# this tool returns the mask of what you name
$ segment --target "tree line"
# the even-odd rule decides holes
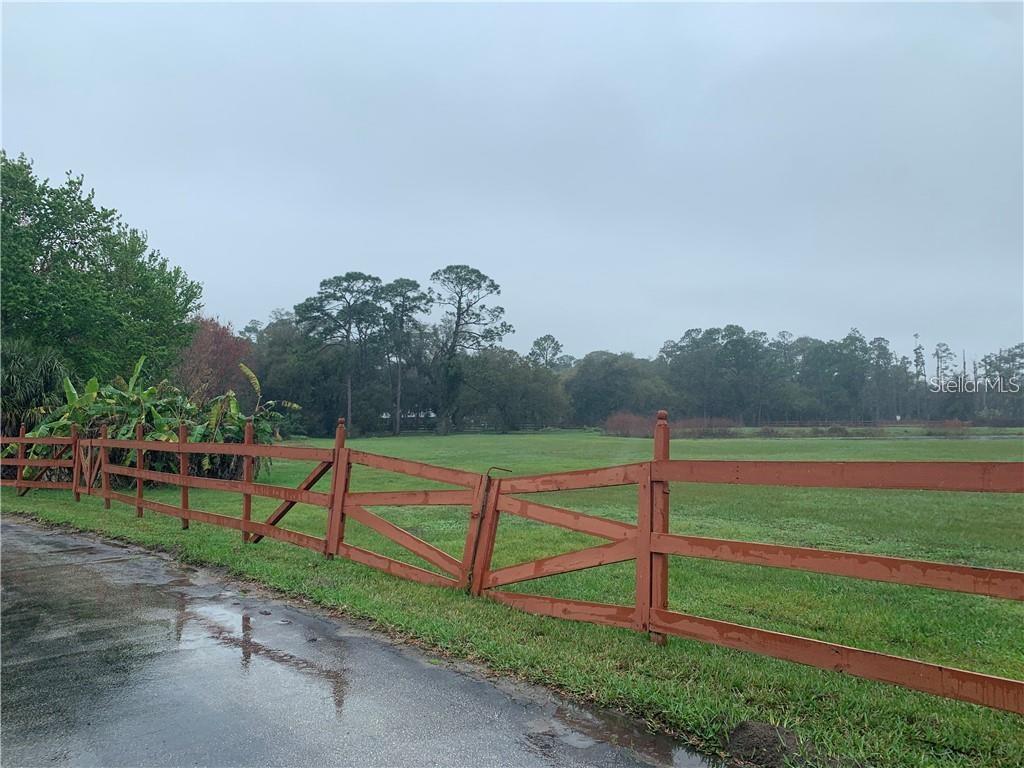
[[[550,334],[537,339],[525,355],[498,344],[510,331],[501,308],[483,301],[500,293],[496,282],[474,269],[456,264],[434,273],[426,291],[413,279],[395,281],[402,289],[357,272],[324,281],[319,293],[287,312],[277,312],[267,324],[250,323],[244,334],[252,345],[248,358],[272,397],[293,399],[302,404],[301,429],[327,434],[337,413],[345,413],[354,429],[366,433],[400,432],[403,428],[512,431],[525,428],[602,426],[611,415],[622,412],[649,414],[667,407],[675,418],[753,426],[785,422],[874,422],[956,420],[1001,424],[1019,423],[1024,417],[1024,343],[990,354],[968,367],[943,343],[928,353],[918,341],[911,357],[897,355],[885,338],[866,339],[856,328],[839,340],[824,340],[782,332],[774,336],[736,326],[688,330],[650,359],[598,350],[577,359],[563,353],[561,344]],[[432,303],[445,308],[439,320],[426,319]]]
[[[749,427],[781,422],[865,422],[957,419],[997,424],[1024,422],[1024,343],[970,361],[942,343],[929,351],[917,340],[911,356],[899,355],[885,338],[867,338],[854,328],[841,339],[825,340],[783,332],[773,335],[736,326],[688,329],[650,358],[600,350],[573,359],[552,334],[536,339],[526,355],[501,345],[513,331],[499,302],[501,288],[494,279],[470,265],[445,265],[421,282],[408,276],[389,281],[355,270],[324,279],[309,298],[239,331],[200,313],[202,288],[149,246],[145,233],[126,224],[115,210],[98,206],[81,178],[69,174],[60,186],[37,178],[28,159],[2,156],[2,376],[5,431],[55,394],[66,371],[77,382],[128,374],[139,357],[146,354],[148,376],[167,379],[199,404],[230,390],[252,397],[237,363],[246,363],[261,380],[265,398],[298,403],[302,410],[288,413],[284,430],[329,435],[339,414],[346,417],[353,433],[379,434],[420,428],[440,432],[475,429],[511,431],[529,428],[601,426],[616,413],[648,414],[667,407],[676,419],[723,420]]]

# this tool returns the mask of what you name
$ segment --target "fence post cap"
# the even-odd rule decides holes
[[[668,417],[668,410],[659,410],[657,413],[657,420],[662,421],[667,421]]]

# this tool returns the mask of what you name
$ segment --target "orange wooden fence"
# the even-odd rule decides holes
[[[721,483],[805,487],[899,489],[1024,493],[1024,463],[873,462],[671,461],[667,414],[660,411],[654,432],[654,461],[590,470],[496,479],[488,494],[472,577],[472,592],[532,613],[622,627],[650,633],[658,643],[667,635],[675,635],[880,681],[995,708],[1024,714],[1024,682],[671,611],[668,605],[669,555],[799,570],[1024,601],[1024,573],[875,555],[669,534],[669,482]],[[608,543],[493,570],[491,566],[500,514],[510,514],[605,539]],[[617,605],[506,591],[500,587],[550,576],[629,560],[636,562],[634,605]],[[633,525],[519,498],[542,492],[608,487],[637,486],[637,523]]]
[[[146,441],[139,430],[134,440],[109,440],[104,433],[99,439],[76,440],[74,480],[60,487],[74,488],[77,493],[92,493],[97,475],[101,479],[99,493],[108,509],[112,500],[133,506],[140,517],[145,510],[180,518],[185,529],[192,520],[240,530],[243,542],[255,544],[266,537],[311,549],[330,557],[338,556],[411,580],[438,586],[466,587],[469,579],[471,549],[468,545],[461,561],[369,510],[377,506],[469,506],[470,532],[475,530],[488,478],[478,474],[346,449],[344,420],[339,420],[333,448],[254,444],[251,424],[247,424],[243,443],[189,443],[187,429],[181,426],[176,443]],[[352,465],[363,465],[458,486],[463,490],[417,490],[393,492],[350,492],[348,486]],[[345,519],[358,521],[439,569],[442,575],[344,542]],[[316,462],[314,468],[296,488],[253,482],[255,457]],[[198,477],[189,474],[189,456],[195,454],[238,456],[243,458],[243,477],[241,481]],[[189,491],[193,487],[241,494],[241,517],[199,511],[190,506]],[[300,503],[323,508],[327,521],[325,537],[318,537],[281,526],[286,514]],[[179,506],[144,498],[144,482],[159,483],[181,487]],[[146,468],[146,454],[153,452],[179,454],[178,473],[154,471]],[[263,521],[252,520],[252,497],[274,498],[282,503]],[[135,495],[131,496],[111,489],[111,475],[136,479]],[[133,452],[129,465],[110,462],[108,452],[111,448]],[[317,483],[331,473],[329,492],[313,490]]]
[[[4,480],[24,492],[31,488],[71,489],[76,496],[93,493],[97,477],[107,509],[111,501],[180,518],[185,529],[191,520],[240,530],[243,542],[254,544],[267,537],[350,560],[420,583],[457,588],[536,614],[610,625],[648,633],[659,644],[674,635],[832,670],[1024,715],[1024,682],[673,611],[668,604],[669,557],[674,556],[789,569],[1024,601],[1024,572],[821,549],[673,534],[669,532],[669,483],[707,483],[802,487],[1024,493],[1024,462],[856,462],[676,461],[670,458],[667,413],[659,412],[655,430],[653,460],[611,467],[522,477],[491,478],[485,475],[347,449],[344,422],[340,419],[333,448],[253,444],[251,428],[246,430],[244,444],[189,443],[183,426],[175,443],[146,441],[139,432],[134,440],[56,438],[3,438],[4,444],[19,444],[19,459],[0,459],[19,468],[19,480]],[[635,560],[635,598],[632,605],[608,604],[507,591],[501,588],[542,577]],[[501,514],[513,515],[604,539],[608,543],[497,569],[491,568]],[[468,531],[460,560],[372,512],[374,506],[467,506]],[[637,507],[636,525],[523,499],[534,493],[636,485]],[[456,486],[457,490],[349,491],[351,466],[361,465]],[[345,542],[345,521],[350,517],[411,552],[441,573],[402,562]],[[314,468],[296,489],[253,482],[253,458],[268,457],[316,462]],[[234,455],[244,458],[242,481],[194,477],[188,472],[190,454]],[[242,495],[241,518],[191,509],[189,488],[235,492]],[[298,502],[324,508],[327,521],[324,538],[288,529],[280,523]],[[177,506],[144,498],[145,481],[180,486],[182,498]],[[146,452],[178,453],[178,473],[146,470]],[[275,498],[281,504],[263,522],[250,519],[252,496]],[[54,459],[25,460],[24,447],[33,444],[61,446]],[[111,475],[136,479],[134,496],[111,490]],[[132,466],[110,463],[109,449],[133,451]],[[71,468],[72,482],[41,479],[52,468]],[[330,472],[330,492],[312,490]],[[40,476],[25,481],[22,470],[38,467]]]
[[[16,467],[16,477],[0,479],[0,485],[15,487],[19,496],[24,496],[30,489],[40,488],[72,490],[72,483],[67,480],[62,480],[51,470],[73,469],[75,461],[75,447],[78,441],[77,427],[73,427],[71,437],[26,437],[26,426],[22,423],[18,437],[0,437],[0,452],[8,445],[17,445],[17,457],[12,457],[0,455],[0,466]],[[36,445],[53,446],[53,454],[48,457],[27,457],[27,450]]]

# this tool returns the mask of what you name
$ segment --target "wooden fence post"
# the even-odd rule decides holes
[[[253,482],[254,457],[251,455],[243,456],[243,482],[250,484]],[[243,497],[242,517],[244,525],[251,521],[252,501],[252,495],[244,492]],[[252,445],[254,441],[254,430],[251,416],[245,423],[243,441],[245,445]],[[243,526],[242,536],[243,543],[248,543],[250,539],[250,534]]]
[[[652,466],[648,461],[637,486],[637,526],[635,572],[635,608],[632,628],[641,632],[649,631],[652,596],[652,588],[653,566],[651,548],[651,535],[653,531],[653,515]]]
[[[20,491],[22,481],[25,467],[21,462],[26,458],[25,443],[19,442],[18,447],[17,456],[19,463],[16,467],[16,472],[15,487],[16,491]],[[19,438],[24,438],[26,435],[26,425],[22,422],[19,429]]]
[[[492,479],[490,483],[486,501],[480,526],[480,533],[475,555],[471,580],[471,595],[478,596],[482,594],[484,576],[489,568],[492,559],[499,517],[499,511],[497,507],[502,479]]]
[[[101,483],[101,491],[104,501],[104,509],[108,510],[111,508],[110,485],[109,475],[107,471],[107,466],[109,458],[108,454],[108,450],[105,443],[108,437],[108,428],[106,424],[100,427],[100,437],[101,445],[99,451],[99,456]]]
[[[80,498],[79,481],[81,473],[81,463],[79,443],[79,432],[77,424],[71,424],[71,447],[73,459],[72,475],[71,479],[72,483],[73,497],[75,502],[80,502]]]
[[[143,508],[142,504],[143,496],[143,479],[138,476],[136,484],[136,516],[140,518],[143,517]],[[136,470],[143,471],[145,460],[144,452],[141,447],[136,449]],[[137,423],[135,429],[135,441],[142,441],[144,427],[142,423]]]
[[[488,498],[488,493],[491,481],[490,476],[485,474],[480,476],[474,492],[473,499],[462,560],[462,570],[459,580],[459,588],[467,588],[472,580],[476,552],[478,547],[482,519]]]
[[[336,430],[332,474],[330,509],[328,511],[328,523],[325,541],[325,555],[331,558],[337,553],[344,537],[344,497],[348,487],[349,468],[348,463],[348,452],[345,448],[346,430],[344,417],[338,419]]]
[[[178,430],[179,454],[179,475],[182,481],[180,488],[180,505],[183,511],[181,522],[181,526],[182,530],[189,530],[189,519],[188,515],[189,503],[189,488],[185,483],[188,477],[189,472],[190,454],[181,451],[180,448],[188,443],[188,426],[184,423],[180,423]]]
[[[651,558],[651,608],[655,610],[668,610],[668,556],[664,554],[653,554]],[[651,486],[651,531],[655,533],[667,533],[669,529],[669,483],[665,481],[652,481]],[[657,414],[654,436],[654,461],[670,460],[670,430],[667,411],[661,409]],[[666,636],[660,633],[651,633],[651,640],[659,644],[665,644]]]

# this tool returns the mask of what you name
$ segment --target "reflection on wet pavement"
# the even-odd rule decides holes
[[[462,765],[697,766],[708,764],[668,737],[653,735],[626,716],[577,706],[543,689],[506,680],[490,681],[470,665],[453,665],[343,621],[245,591],[209,570],[187,568],[144,550],[6,520],[2,523],[2,750],[5,765]]]

